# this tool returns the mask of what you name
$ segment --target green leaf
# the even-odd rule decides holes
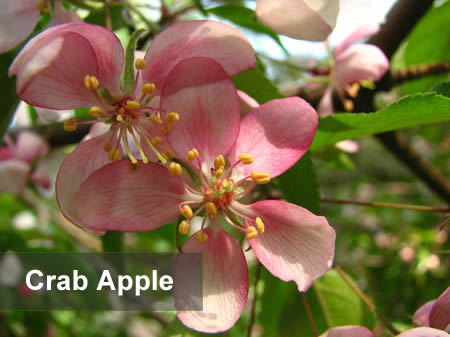
[[[239,26],[247,28],[259,33],[265,34],[272,38],[282,49],[287,56],[289,54],[287,50],[282,43],[278,35],[271,29],[257,22],[257,19],[255,11],[243,6],[239,4],[225,4],[219,6],[208,9],[207,12],[211,13],[220,17],[228,20],[234,23]]]
[[[450,121],[450,99],[441,95],[433,93],[426,93],[424,94],[416,94],[402,98],[385,108],[374,113],[365,114],[361,113],[357,114],[351,113],[337,114],[321,119],[311,148],[312,151],[316,151],[322,148],[346,139],[353,139],[361,137],[394,130],[429,124]]]
[[[136,48],[137,42],[142,33],[146,30],[140,29],[135,31],[130,38],[128,45],[126,49],[125,60],[125,66],[123,82],[123,87],[124,95],[127,96],[130,94],[134,87],[135,78],[134,61],[134,56]]]
[[[162,333],[161,337],[190,337],[211,336],[223,336],[223,334],[204,334],[187,328],[177,319],[179,318],[175,318],[168,326],[166,326]]]
[[[306,153],[296,164],[276,179],[276,181],[287,201],[301,206],[309,210],[314,213],[319,214],[320,212],[320,199],[319,186],[316,173],[309,153]]]
[[[446,97],[450,98],[450,81],[446,81],[446,82],[441,83],[432,89],[432,91],[436,92],[436,93]]]
[[[269,81],[261,71],[255,68],[253,68],[232,77],[232,79],[237,89],[242,90],[250,96],[254,98],[259,104],[262,104],[273,99],[281,98],[283,97],[279,92],[277,88]]]
[[[103,252],[121,252],[123,247],[123,232],[109,231],[104,235],[101,238],[103,245]]]

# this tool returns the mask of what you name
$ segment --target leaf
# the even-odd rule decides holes
[[[192,330],[191,330],[184,326],[178,318],[176,318],[167,326],[166,326],[162,333],[161,337],[190,337],[211,336],[221,336],[224,334],[205,334]]]
[[[361,113],[357,114],[351,113],[335,114],[320,120],[318,128],[312,145],[310,149],[316,151],[322,148],[336,143],[342,140],[352,139],[384,132],[417,126],[448,121],[450,120],[450,99],[441,95],[434,93],[426,93],[424,94],[416,94],[405,97],[395,102],[384,109],[373,113],[365,114]]]
[[[269,81],[261,71],[255,68],[253,68],[232,77],[232,79],[237,89],[242,90],[250,96],[254,98],[259,104],[262,104],[273,99],[281,98],[283,97],[279,92],[277,88]]]
[[[257,22],[256,14],[255,11],[243,6],[239,4],[225,4],[219,6],[208,9],[207,12],[228,20],[238,25],[252,30],[258,33],[261,33],[267,35],[273,39],[282,49],[287,56],[289,54],[287,50],[282,43],[278,35],[271,29]]]
[[[320,214],[320,199],[319,186],[316,173],[309,153],[306,153],[296,164],[280,176],[275,179],[279,187],[287,201],[301,206],[316,214]]]
[[[450,98],[450,81],[446,81],[446,82],[441,83],[432,89],[432,91],[436,92],[436,93],[446,97]]]
[[[138,41],[140,36],[144,33],[144,29],[141,29],[134,32],[130,38],[128,45],[126,49],[125,60],[125,66],[123,82],[123,91],[125,96],[129,95],[133,89],[135,84],[135,78],[134,59],[136,47]]]

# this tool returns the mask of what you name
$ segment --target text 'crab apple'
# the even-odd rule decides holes
[[[131,161],[130,167],[132,171],[140,158],[143,163],[159,159],[165,161],[174,155],[168,144],[160,144],[180,117],[176,110],[160,110],[158,104],[160,92],[168,73],[180,60],[195,56],[203,56],[216,60],[230,76],[254,66],[255,60],[254,52],[246,38],[237,30],[224,24],[211,21],[193,21],[174,25],[156,37],[143,58],[135,59],[127,54],[126,63],[120,41],[110,30],[99,26],[87,24],[67,24],[48,29],[31,40],[20,53],[10,68],[9,75],[17,75],[17,91],[20,98],[32,105],[49,109],[64,110],[89,107],[93,120],[85,123],[107,123],[104,133],[80,144],[63,162],[56,181],[56,194],[59,205],[65,216],[74,223],[82,227],[88,227],[81,220],[74,207],[73,198],[82,183],[91,173],[112,161],[121,160],[124,153]],[[65,130],[76,130],[77,120],[72,118],[65,121]],[[121,77],[125,67],[125,77],[131,73],[131,81],[121,85]]]
[[[196,216],[202,216],[201,228],[183,245],[183,252],[203,252],[203,312],[179,312],[178,317],[187,327],[206,332],[226,331],[237,321],[246,303],[248,292],[248,274],[246,261],[240,245],[225,229],[234,229],[244,235],[259,260],[274,275],[285,281],[295,281],[300,291],[305,291],[314,281],[331,267],[334,254],[335,233],[324,217],[317,216],[298,206],[283,201],[267,200],[245,205],[243,197],[259,184],[265,184],[285,171],[301,158],[311,144],[318,122],[317,114],[311,106],[300,98],[287,98],[270,101],[251,111],[241,119],[238,97],[235,87],[220,64],[208,58],[196,57],[179,62],[170,72],[161,93],[161,110],[179,112],[180,118],[166,138],[177,159],[164,165],[153,163],[138,166],[137,171],[130,175],[127,161],[114,162],[93,173],[82,185],[75,198],[75,205],[85,223],[97,230],[142,231],[154,229],[176,220],[181,214],[185,219],[179,225],[180,234],[189,234],[191,220]],[[182,283],[178,284],[174,300],[183,301]]]

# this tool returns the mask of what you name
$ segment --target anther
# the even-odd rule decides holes
[[[84,78],[84,85],[87,90],[90,90],[91,88],[90,76],[88,75],[87,74]]]
[[[131,160],[128,164],[128,168],[131,174],[136,173],[139,169],[139,162],[135,163],[132,163]]]
[[[120,159],[120,150],[116,148],[112,148],[109,152],[109,157],[108,155],[109,160],[114,161],[116,161]]]
[[[191,219],[193,215],[193,213],[192,208],[188,205],[184,205],[181,212],[180,212],[182,216],[186,217],[184,218]]]
[[[208,236],[204,231],[200,231],[196,233],[195,232],[195,237],[198,242],[201,243],[206,242],[208,240]]]
[[[101,108],[97,106],[92,106],[89,111],[90,116],[93,118],[97,118],[99,117],[101,112]]]
[[[264,233],[265,226],[261,218],[260,217],[256,217],[255,222],[255,223],[258,233],[262,234],[263,233]]]
[[[238,157],[243,164],[247,165],[253,163],[254,160],[251,154],[245,153],[243,153],[238,156]]]
[[[199,153],[197,149],[193,148],[191,151],[190,150],[186,156],[186,159],[189,161],[193,161],[195,159],[199,157]]]
[[[251,179],[258,184],[266,184],[270,182],[270,177],[269,173],[263,172],[251,171],[250,176],[251,174]]]
[[[216,170],[220,168],[225,166],[225,160],[223,156],[224,155],[220,155],[216,157],[214,161],[214,166]]]
[[[153,83],[146,83],[142,86],[141,90],[143,94],[146,94],[150,95],[154,93],[156,89],[156,85]]]
[[[126,107],[129,109],[138,109],[140,107],[140,103],[136,101],[132,100],[128,100],[126,103]]]
[[[94,76],[90,76],[90,82],[91,88],[97,89],[100,85],[99,80]]]
[[[135,65],[136,69],[141,69],[139,70],[145,69],[147,65],[145,60],[141,58],[137,58],[135,61]]]
[[[154,136],[151,140],[151,143],[155,148],[159,146],[159,145],[162,141],[162,138],[158,136]]]
[[[36,10],[41,11],[45,8],[46,4],[46,2],[45,1],[41,1],[36,5],[35,9],[36,7]]]
[[[167,122],[165,125],[160,128],[160,131],[163,133],[167,133],[169,132],[171,128],[169,124]]]
[[[212,202],[207,202],[205,206],[206,212],[209,215],[214,216],[212,217],[216,216],[217,212],[217,208],[215,204]]]
[[[358,94],[360,87],[361,86],[357,83],[353,83],[350,88],[349,88],[346,90],[349,96],[353,98],[355,98]]]
[[[178,231],[179,233],[184,235],[189,234],[190,229],[190,225],[187,221],[183,221],[179,224]]]
[[[151,114],[149,117],[150,120],[154,123],[159,125],[163,124],[163,121],[155,114]]]
[[[109,143],[105,143],[107,144],[104,144],[104,150],[107,154],[108,153],[110,152],[112,148],[110,144]]]
[[[223,175],[224,171],[223,167],[221,167],[215,171],[214,175],[216,178],[220,178]]]
[[[77,121],[75,117],[72,117],[64,121],[64,127],[65,131],[75,131],[77,128]]]
[[[166,149],[163,154],[166,159],[169,160],[173,159],[174,158],[174,154],[172,150],[170,149]]]
[[[182,168],[180,164],[173,162],[169,164],[169,175],[172,176],[177,176],[181,175],[182,171]]]
[[[344,109],[348,112],[353,111],[354,107],[354,105],[352,101],[350,100],[345,100],[344,103]]]
[[[246,236],[247,240],[249,240],[253,239],[257,237],[258,233],[257,229],[253,226],[249,226],[246,230]]]
[[[175,112],[170,112],[170,113],[166,115],[166,121],[170,123],[175,122],[179,120],[179,114]]]

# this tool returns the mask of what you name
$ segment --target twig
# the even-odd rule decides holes
[[[316,337],[320,336],[319,335],[318,329],[313,316],[308,300],[305,293],[301,293],[301,297],[305,308],[306,310],[309,322],[313,331],[314,336]]]
[[[339,274],[342,278],[352,289],[365,303],[369,308],[375,312],[377,316],[389,330],[390,331],[395,335],[401,334],[399,333],[401,332],[394,327],[393,327],[391,323],[380,313],[376,307],[368,297],[361,292],[361,291],[353,281],[348,276],[341,268],[340,266],[334,266],[334,268]]]
[[[327,327],[328,329],[332,327],[333,326],[331,318],[329,313],[327,309],[326,311],[326,307],[324,299],[321,293],[318,288],[317,283],[313,283],[313,289],[317,298],[327,325]]]
[[[391,70],[391,74],[390,87],[397,85],[403,82],[432,75],[447,73],[450,71],[450,62],[440,62],[431,64],[427,64],[419,65],[401,69]]]
[[[250,318],[247,333],[247,337],[251,337],[252,330],[254,325],[256,314],[256,304],[258,297],[257,285],[258,285],[261,276],[262,268],[262,264],[258,262],[258,264],[256,268],[254,284],[254,295],[250,313]]]
[[[426,212],[446,213],[450,213],[450,208],[443,208],[427,206],[417,205],[403,204],[380,202],[370,202],[351,200],[340,200],[336,199],[322,198],[320,202],[324,203],[343,204],[364,206],[375,207],[390,208],[412,210]]]
[[[105,23],[106,27],[110,30],[112,30],[112,25],[109,6],[108,0],[104,0],[104,7],[105,19]]]

